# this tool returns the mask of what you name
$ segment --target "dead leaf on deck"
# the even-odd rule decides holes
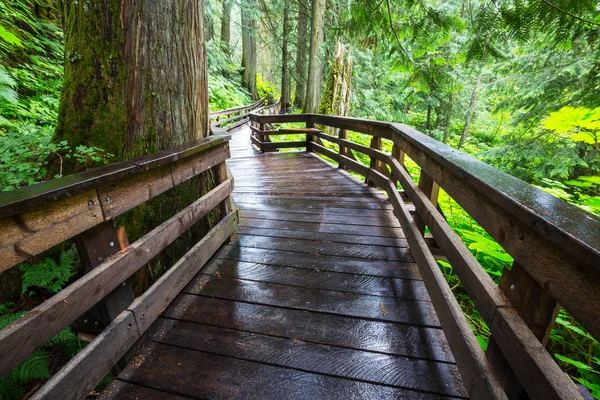
[[[380,308],[382,316],[383,314],[384,316],[389,314],[389,313],[385,308],[384,304],[382,303],[381,302],[379,306]]]

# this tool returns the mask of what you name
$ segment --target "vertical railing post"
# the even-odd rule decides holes
[[[514,262],[511,269],[504,268],[499,286],[520,316],[544,347],[546,345],[560,308],[558,304],[544,288],[530,276],[520,264]],[[511,368],[494,339],[495,326],[493,322],[490,328],[492,334],[486,352],[486,356],[492,365],[497,376],[503,384],[509,399],[524,399],[524,390],[517,377]]]
[[[347,138],[347,131],[344,129],[339,129],[338,134],[338,138],[342,140],[346,140]],[[339,146],[339,154],[342,156],[347,156],[347,149],[344,145],[340,143]],[[344,164],[340,160],[338,167],[339,168],[344,169]]]
[[[216,186],[226,181],[228,178],[226,162],[223,161],[213,168],[215,176]],[[231,196],[227,196],[227,198],[219,205],[220,211],[220,219],[224,219],[227,214],[229,214],[232,210]],[[226,144],[227,152],[229,158],[229,146],[230,145]]]
[[[115,227],[113,221],[107,221],[92,228],[75,237],[75,241],[82,264],[85,274],[103,263],[106,259],[129,246],[127,235],[124,227]],[[106,326],[132,303],[135,298],[130,283],[124,282],[110,293],[100,302],[96,306],[100,314],[102,324]]]
[[[418,186],[423,192],[434,206],[437,207],[438,200],[439,188],[438,184],[422,169],[421,169],[419,181]],[[425,222],[419,215],[415,215],[415,222],[420,233],[424,236],[425,228]]]
[[[265,136],[262,132],[264,132],[266,129],[266,124],[261,122],[259,122],[259,128],[261,132],[260,137],[260,143],[261,141],[260,149],[261,153],[264,153],[265,151],[263,144],[264,143],[266,142],[265,138],[266,134]]]
[[[396,139],[395,139],[393,144],[391,157],[399,161],[400,165],[405,169],[406,169],[405,164],[405,154],[403,150],[402,152],[400,145],[398,144]],[[392,179],[395,185],[397,185],[398,184],[398,180],[394,177]]]
[[[307,133],[306,136],[306,148],[307,152],[312,152],[313,150],[311,146],[311,144],[314,138],[312,134]],[[306,126],[307,129],[311,129],[314,128],[314,123],[311,121],[307,121],[305,126]]]
[[[370,143],[370,148],[377,150],[381,150],[382,142],[381,138],[376,136],[373,136]],[[378,162],[376,158],[370,155],[370,168],[376,170],[378,170]],[[373,182],[370,180],[368,176],[366,176],[365,179],[365,183],[369,185],[370,186],[375,186]]]

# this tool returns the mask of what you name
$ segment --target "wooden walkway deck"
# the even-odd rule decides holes
[[[240,224],[237,234],[192,281],[150,329],[147,342],[114,382],[103,393],[101,398],[148,399],[170,398],[217,399],[427,399],[467,397],[457,368],[401,229],[384,195],[308,153],[256,153],[250,146],[249,129],[245,127],[234,133],[231,143],[232,157],[228,164],[235,178],[234,198],[240,210]]]

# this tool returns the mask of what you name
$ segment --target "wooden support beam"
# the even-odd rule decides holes
[[[544,288],[539,285],[518,263],[514,263],[511,269],[504,269],[499,286],[532,333],[540,342],[542,346],[546,345],[560,307]],[[490,360],[510,399],[524,399],[524,389],[513,369],[502,353],[493,335],[492,335],[485,355]]]
[[[433,181],[433,180],[425,171],[421,170],[419,181],[419,187],[433,205],[436,208],[438,203],[439,185]],[[420,232],[424,236],[426,224],[424,220],[417,216],[415,221]]]
[[[110,221],[98,225],[76,237],[75,241],[85,274],[89,272],[103,263],[110,257],[122,250],[126,249],[129,245],[128,239],[124,227],[115,228],[114,222]],[[105,326],[109,325],[111,321],[131,304],[135,298],[131,285],[125,280],[96,305],[100,315],[102,324]]]
[[[381,137],[373,136],[370,143],[370,149],[381,150],[382,142]],[[370,168],[377,171],[381,170],[380,162],[374,157],[369,153],[370,161]],[[365,176],[365,183],[371,186],[376,186],[375,182],[369,179],[369,176]]]

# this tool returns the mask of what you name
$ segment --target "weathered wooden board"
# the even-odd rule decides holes
[[[239,234],[229,243],[233,246],[258,248],[269,250],[279,250],[295,252],[356,258],[361,258],[375,260],[410,262],[414,261],[408,249],[404,248],[377,246],[354,244],[345,244],[330,242],[323,242],[312,240],[254,236],[255,235],[243,235]]]
[[[466,392],[460,383],[460,379],[455,365],[419,359],[395,356],[339,347],[274,337],[234,330],[163,319],[157,324],[155,334],[149,338],[153,341],[164,344],[183,347],[187,349],[292,369],[313,372],[331,376],[396,387],[431,392],[438,394],[454,396],[465,396]]]
[[[324,214],[297,213],[290,213],[282,211],[275,212],[267,211],[241,210],[241,217],[246,218],[262,219],[283,220],[297,222],[311,222],[337,224],[371,226],[394,227],[401,227],[397,219],[390,214],[377,216],[344,216]]]
[[[98,382],[119,360],[134,343],[138,340],[140,336],[133,313],[129,311],[124,311],[89,344],[37,391],[31,399],[38,400],[54,400],[83,399]]]
[[[185,397],[162,391],[124,382],[119,380],[114,381],[106,388],[98,399],[99,400],[119,399],[124,400],[138,400],[142,399],[147,400],[178,400],[193,399],[190,397]]]
[[[435,395],[333,377],[233,358],[220,356],[202,352],[194,352],[190,356],[190,350],[156,343],[151,343],[121,375],[121,379],[131,383],[154,387],[158,389],[200,398],[239,399],[275,399],[292,398],[315,399],[345,398],[362,399],[401,398],[412,399],[438,399]],[[185,371],[194,371],[193,375]]]
[[[390,237],[365,236],[361,235],[345,234],[335,234],[316,232],[295,230],[268,228],[257,228],[243,225],[238,227],[238,233],[248,235],[262,236],[283,238],[312,240],[322,242],[343,243],[393,247],[399,247],[404,248],[409,246],[405,239]]]
[[[0,193],[0,218],[16,215],[87,191],[114,182],[118,182],[128,177],[204,152],[214,147],[221,146],[229,140],[230,136],[211,136],[163,151],[134,159],[110,164],[105,166],[66,176],[41,183],[24,187],[18,190]]]
[[[408,356],[425,359],[452,362],[453,359],[442,331],[437,328],[428,328],[355,318],[351,317],[303,311],[272,306],[240,302],[181,294],[171,305],[163,315],[168,318],[262,334],[284,338],[293,338],[308,342],[358,349],[386,354]]]
[[[137,326],[140,332],[145,332],[152,323],[168,306],[171,302],[183,289],[234,231],[237,224],[237,216],[235,212],[230,212],[162,276],[143,294],[134,301],[128,309],[134,314]]]
[[[404,238],[404,234],[401,229],[397,228],[364,226],[356,225],[347,225],[320,223],[298,222],[245,218],[241,218],[241,225],[258,228],[275,229],[282,229],[313,232],[318,232],[334,234],[339,234],[362,235],[370,237]]]
[[[267,251],[257,248],[248,248],[226,245],[217,255],[219,258],[293,267],[315,269],[323,271],[340,272],[376,276],[415,279],[420,279],[417,267],[412,263],[403,263],[388,261],[373,260],[321,255],[273,250]]]
[[[300,288],[293,286],[282,285],[233,279],[221,278],[203,275],[197,277],[184,289],[185,293],[238,301],[242,301],[310,311],[324,312],[329,314],[350,316],[380,321],[387,321],[429,327],[440,327],[430,302],[424,301],[408,300],[330,291],[319,289]]]
[[[239,261],[214,259],[202,270],[202,274],[223,277],[309,288],[329,290],[350,293],[428,301],[429,297],[422,281],[418,280],[391,278],[315,270],[300,268],[277,266]]]
[[[91,190],[54,202],[42,207],[24,212],[20,214],[0,220],[0,272],[28,259],[104,221],[96,190]]]

